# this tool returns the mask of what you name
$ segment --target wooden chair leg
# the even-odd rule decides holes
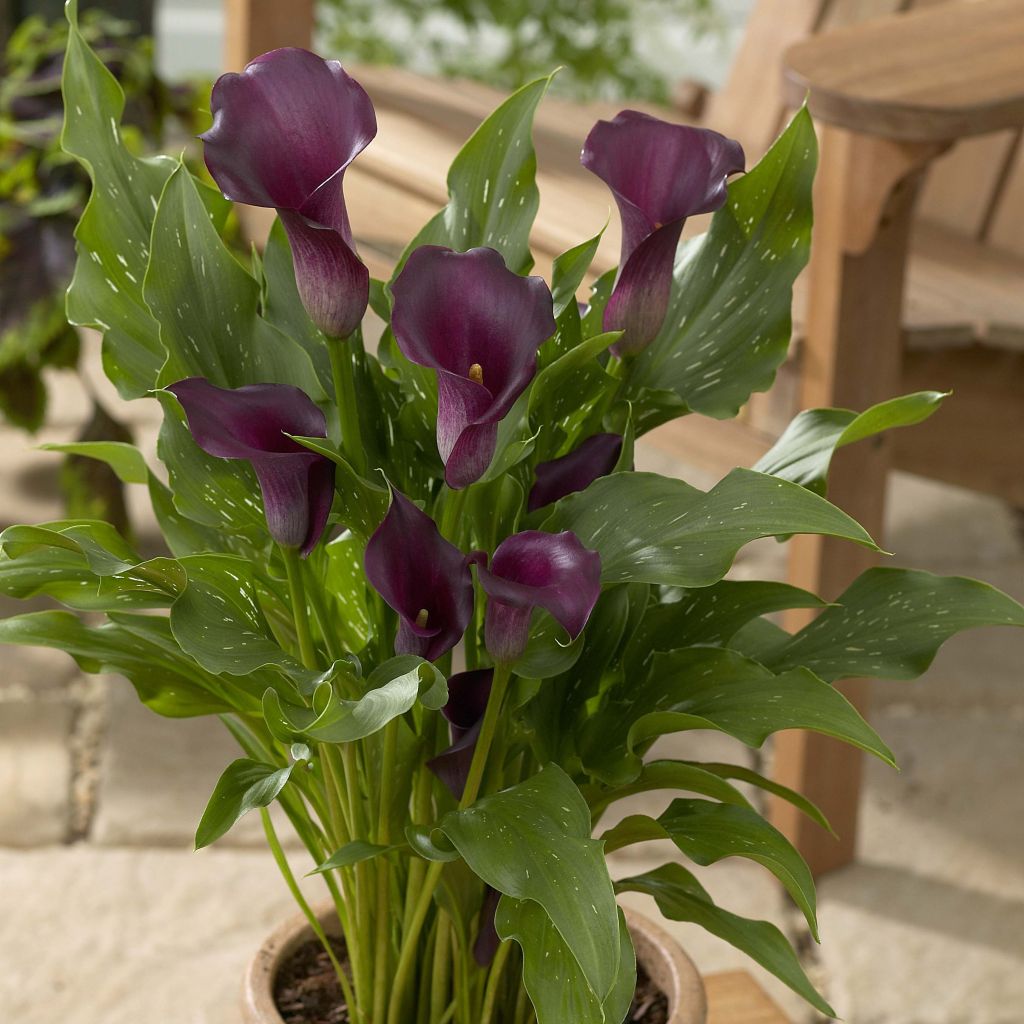
[[[311,47],[314,27],[314,0],[225,0],[225,71],[240,71],[253,57],[270,50],[282,47]]]
[[[801,403],[804,408],[831,406],[861,409],[898,393],[901,357],[901,311],[910,222],[921,169],[936,152],[936,147],[898,145],[826,126],[822,134],[822,156],[818,182],[806,343],[802,362]],[[816,733],[781,733],[774,742],[774,779],[801,792],[820,806],[838,835],[838,841],[783,800],[772,800],[771,820],[799,849],[816,875],[848,863],[854,855],[862,760],[860,752]],[[829,499],[857,519],[881,542],[890,441],[884,437],[842,450],[833,462]],[[860,546],[808,535],[791,541],[789,581],[832,599],[876,559]],[[839,687],[863,713],[867,703],[867,682],[854,680]],[[793,612],[786,623],[793,630],[809,622],[808,613]]]

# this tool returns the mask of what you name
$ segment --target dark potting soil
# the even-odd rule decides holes
[[[276,1004],[285,1024],[350,1024],[350,1020],[332,964],[319,941],[314,939],[297,948],[284,964],[276,980],[274,992]],[[635,994],[624,1024],[665,1024],[668,1020],[668,999],[639,965]],[[348,967],[346,948],[341,941],[331,940],[335,955],[344,967]]]

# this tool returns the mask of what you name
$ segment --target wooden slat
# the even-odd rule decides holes
[[[240,71],[249,60],[266,51],[287,46],[311,48],[314,22],[314,0],[225,0],[225,70]]]
[[[1006,182],[995,210],[991,225],[988,231],[987,240],[991,245],[1011,253],[1024,257],[1024,144],[1018,144]]]
[[[908,150],[903,174],[873,160],[874,141],[826,124],[822,133],[822,152],[811,264],[811,289],[802,365],[801,406],[863,409],[896,393],[899,386],[902,292],[918,163]],[[786,731],[776,735],[773,746],[773,779],[802,793],[819,806],[836,831],[837,839],[778,798],[771,799],[771,821],[797,846],[815,875],[845,865],[854,857],[863,756],[858,751],[815,733]],[[891,440],[885,435],[876,443],[851,446],[838,452],[830,472],[830,498],[881,541],[886,477],[890,464]],[[832,600],[876,559],[866,548],[816,535],[794,537],[790,547],[789,582]],[[844,683],[839,689],[863,712],[867,702],[867,682],[858,680]],[[882,212],[868,246],[863,245],[863,220]],[[797,629],[809,622],[809,613],[798,611],[786,615],[787,627]],[[849,206],[855,178],[866,212]],[[923,146],[919,158],[925,160],[933,147]]]
[[[1024,429],[1024,352],[1010,352],[983,345],[965,349],[930,352],[916,351],[905,354],[902,388],[907,391],[937,388],[953,390],[953,394],[930,420],[911,429],[893,432],[894,456],[897,467],[993,495],[1024,509],[1024,474],[1020,452]]]
[[[992,205],[998,202],[997,194],[1004,181],[1007,163],[1013,156],[1019,132],[1013,130],[986,136],[962,140],[951,152],[937,160],[929,170],[920,205],[919,218],[959,232],[968,238],[981,239],[987,225]]]
[[[1024,329],[1024,257],[1003,253],[933,224],[917,223],[914,230],[904,322],[909,333],[922,335],[945,328],[968,329],[972,337],[980,340],[993,339],[1002,331]]]
[[[743,971],[732,971],[707,975],[704,980],[708,1003],[707,1024],[790,1024],[789,1020],[778,1007],[763,991],[749,974]]]
[[[1024,5],[1018,0],[985,0],[975,3],[951,3],[842,29],[794,45],[785,55],[790,98],[798,98],[810,89],[812,110],[818,117],[851,130],[911,141],[951,140],[1019,126],[1024,120]]]
[[[711,98],[705,122],[707,126],[741,140],[750,166],[766,151],[781,126],[786,108],[781,73],[783,52],[792,44],[810,35],[815,30],[828,0],[757,0],[748,20],[745,33],[733,61],[731,72],[723,89]]]

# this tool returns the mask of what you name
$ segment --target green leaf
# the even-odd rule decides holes
[[[389,503],[389,494],[388,490],[369,481],[357,474],[332,441],[325,438],[307,437],[287,435],[303,446],[328,458],[336,464],[335,488],[337,497],[334,508],[339,519],[346,527],[366,541],[380,524],[386,514]]]
[[[629,1010],[636,986],[636,962],[631,938],[622,911],[618,910],[620,963],[616,981],[611,991],[602,1000],[593,992],[570,949],[541,906],[529,900],[516,900],[502,895],[495,916],[496,931],[503,940],[514,940],[520,945],[523,955],[523,982],[534,1006],[539,1024],[622,1024]]]
[[[344,845],[306,876],[325,873],[333,870],[351,866],[400,849],[402,845],[393,845],[387,846],[371,843],[364,840],[355,840]]]
[[[165,412],[158,442],[158,456],[166,467],[174,509],[184,518],[216,532],[204,531],[203,536],[215,542],[204,550],[232,550],[251,556],[264,550],[269,544],[261,492],[255,474],[245,461],[215,458],[197,446],[186,425],[183,410],[173,394],[162,390],[157,395]]]
[[[311,321],[300,298],[296,284],[290,244],[280,219],[276,217],[262,254],[262,267],[265,290],[262,314],[268,322],[304,348],[315,369],[322,388],[326,394],[333,388],[327,339]]]
[[[835,1012],[815,989],[805,974],[797,956],[781,931],[769,922],[744,918],[716,906],[710,896],[693,875],[681,865],[672,863],[638,876],[629,877],[616,882],[616,892],[634,891],[653,896],[663,916],[671,920],[694,923],[745,953],[829,1018],[837,1017]]]
[[[222,836],[246,813],[254,808],[265,807],[273,802],[286,784],[293,769],[293,764],[280,768],[246,758],[235,760],[225,771],[216,786],[196,831],[195,848],[199,850],[209,845]]]
[[[598,479],[585,490],[560,500],[542,526],[547,531],[573,530],[585,546],[596,549],[601,556],[603,582],[635,581],[692,587],[709,586],[726,574],[740,548],[753,540],[768,536],[809,533],[840,537],[877,550],[867,533],[855,521],[819,496],[789,482],[744,469],[735,469],[706,494],[681,481],[649,473],[618,473]]]
[[[545,423],[556,422],[560,417],[557,407],[560,397],[563,401],[568,393],[570,401],[578,403],[581,397],[572,385],[579,371],[590,364],[621,337],[622,331],[613,331],[588,338],[561,355],[542,369],[535,378],[529,393],[529,414],[532,419]]]
[[[718,773],[708,770],[706,766],[691,762],[672,760],[654,760],[643,765],[641,772],[634,781],[601,796],[597,806],[602,809],[615,801],[640,793],[664,790],[694,792],[722,802],[747,807],[752,806],[742,793],[730,784]]]
[[[71,607],[83,610],[105,610],[168,607],[183,587],[185,580],[183,570],[175,560],[160,557],[144,561],[109,523],[92,520],[66,520],[32,526],[11,526],[0,535],[0,591],[21,598],[44,593]]]
[[[943,577],[916,570],[877,567],[866,571],[830,606],[811,623],[791,637],[783,633],[779,640],[752,655],[776,672],[802,665],[827,681],[859,676],[900,679],[914,679],[928,669],[940,646],[953,635],[969,628],[999,625],[1024,626],[1024,607],[1002,592],[986,583],[960,577]]]
[[[817,146],[810,114],[804,107],[754,169],[729,184],[727,204],[714,215],[708,234],[684,245],[678,253],[669,307],[659,336],[635,360],[627,381],[627,395],[638,408],[638,434],[688,410],[719,418],[733,417],[754,391],[766,391],[785,357],[791,336],[791,286],[808,260],[812,220],[811,190],[816,166]],[[650,401],[657,392],[668,390],[674,400],[672,404]]]
[[[76,616],[66,611],[42,611],[0,619],[0,643],[45,647],[65,651],[84,671],[92,673],[110,672],[122,675],[132,683],[143,703],[159,714],[169,717],[188,717],[225,712],[238,709],[252,711],[255,705],[243,688],[235,688],[228,694],[217,679],[204,672],[181,652],[173,642],[166,619],[154,616],[112,615],[113,621],[94,627],[87,626]]]
[[[61,444],[53,443],[40,445],[41,450],[62,452],[99,460],[111,467],[122,482],[128,484],[147,484],[150,476],[149,470],[141,453],[134,445],[125,442],[88,441]]]
[[[139,397],[154,386],[164,355],[156,323],[142,295],[142,283],[149,256],[150,232],[157,200],[176,162],[165,157],[138,159],[124,147],[119,126],[124,108],[124,93],[114,77],[87,44],[78,28],[75,4],[67,7],[70,28],[62,79],[65,119],[60,145],[86,169],[94,187],[76,230],[78,261],[67,299],[67,317],[72,324],[94,327],[104,332],[104,368],[124,397]]]
[[[738,856],[761,864],[779,879],[803,912],[813,936],[818,939],[814,884],[810,871],[800,855],[784,836],[750,808],[695,799],[676,799],[656,820],[642,815],[629,816],[602,836],[608,853],[638,842],[669,838],[685,856],[702,866],[707,866],[729,857]]]
[[[327,678],[314,689],[312,709],[283,704],[275,690],[268,690],[264,697],[265,716],[272,731],[277,727],[290,731],[293,739],[331,743],[350,742],[376,733],[389,722],[408,711],[418,702],[429,709],[438,711],[448,700],[447,679],[433,664],[411,655],[402,655],[391,659],[376,668],[366,681],[366,691],[357,701],[340,698]],[[338,663],[343,671],[347,663]]]
[[[199,192],[200,187],[182,162],[169,177],[160,199],[153,223],[150,264],[144,283],[144,298],[160,325],[160,337],[168,356],[157,381],[164,386],[190,376],[201,376],[223,388],[270,381],[295,385],[316,400],[325,396],[306,351],[259,316],[260,286],[223,245]]]
[[[583,281],[596,253],[604,232],[604,227],[598,234],[563,253],[554,260],[552,271],[552,295],[554,303],[554,314],[556,321],[568,307],[576,302],[576,294]]]
[[[640,754],[656,736],[697,729],[719,730],[757,748],[774,732],[789,729],[809,729],[847,742],[893,764],[893,754],[843,695],[804,667],[777,674],[732,650],[696,646],[654,656],[651,670],[640,686],[631,678],[612,690],[605,705],[586,722],[578,743],[587,770],[613,785],[633,781],[640,772]]]
[[[179,561],[187,575],[188,584],[172,606],[170,614],[171,629],[180,646],[204,668],[215,674],[225,673],[235,676],[244,676],[266,666],[275,666],[294,676],[302,676],[301,665],[274,640],[259,603],[252,566],[245,559],[223,554],[185,556]]]
[[[602,1001],[615,986],[621,963],[618,916],[601,844],[590,838],[590,811],[575,784],[559,767],[550,764],[538,774],[520,784],[479,800],[466,810],[451,812],[441,819],[438,828],[448,837],[471,869],[491,887],[513,899],[534,901],[543,909],[575,959],[591,991]]]
[[[934,413],[948,393],[923,391],[892,399],[875,405],[859,414],[849,410],[825,408],[802,411],[789,425],[778,440],[753,468],[758,471],[797,483],[822,495],[826,493],[828,476],[832,455],[841,447],[874,436],[892,428],[910,426],[924,421]]]
[[[335,612],[331,617],[331,627],[335,629],[339,640],[346,650],[356,652],[362,650],[369,639],[371,630],[366,600],[366,580],[364,575],[362,557],[363,545],[351,532],[344,532],[323,547],[326,555],[323,585],[329,601],[335,606]]]
[[[646,666],[655,653],[696,645],[724,645],[747,623],[763,615],[792,608],[822,608],[827,603],[808,591],[783,583],[771,581],[741,581],[724,579],[710,586],[677,592],[678,600],[650,607],[630,640],[625,657],[625,662],[637,671]]]
[[[447,178],[449,202],[414,238],[397,264],[391,280],[398,276],[410,252],[424,244],[444,245],[460,251],[479,246],[491,247],[500,252],[509,268],[519,273],[527,273],[534,263],[529,246],[529,235],[539,204],[539,194],[535,181],[536,159],[531,136],[535,111],[551,80],[551,75],[528,83],[510,96],[480,125],[453,161]]]
[[[787,801],[831,834],[835,835],[831,825],[817,806],[801,794],[744,766],[720,763],[700,762],[689,762],[695,766],[726,779],[734,779],[752,785]]]

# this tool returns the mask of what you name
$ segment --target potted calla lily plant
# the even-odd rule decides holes
[[[548,80],[519,89],[471,136],[449,172],[450,202],[412,240],[389,281],[371,280],[350,228],[375,212],[345,207],[344,172],[376,135],[372,98],[338,64],[297,48],[272,51],[216,83],[204,155],[219,192],[197,181],[179,159],[137,157],[121,143],[122,91],[80,35],[70,2],[63,145],[92,175],[92,195],[77,230],[78,264],[67,302],[71,320],[102,332],[105,369],[124,397],[162,405],[158,474],[130,444],[95,442],[62,447],[109,464],[127,484],[147,488],[168,552],[145,560],[108,524],[82,519],[8,528],[0,538],[0,591],[18,597],[46,595],[65,605],[0,621],[0,641],[62,648],[86,670],[126,675],[151,710],[170,717],[219,715],[241,748],[216,784],[195,838],[205,848],[254,808],[303,919],[271,939],[249,971],[245,1011],[250,1022],[317,1021],[280,1004],[281,979],[294,974],[305,939],[321,943],[332,973],[330,1019],[370,1024],[604,1024],[704,1019],[700,982],[659,928],[617,907],[616,893],[647,893],[670,920],[695,922],[743,950],[822,1011],[831,1013],[778,929],[716,905],[688,866],[749,857],[777,875],[816,932],[813,879],[794,847],[764,820],[737,781],[775,794],[821,820],[812,804],[743,766],[651,757],[657,737],[714,729],[756,748],[778,729],[815,729],[891,762],[885,744],[831,683],[848,676],[908,678],[923,672],[944,639],[972,625],[1024,623],[1024,608],[984,583],[900,569],[869,569],[832,604],[784,583],[725,579],[738,550],[753,539],[815,532],[873,548],[866,531],[825,498],[830,457],[839,445],[924,419],[944,396],[915,393],[864,411],[805,411],[756,468],[734,470],[709,491],[632,467],[635,438],[687,413],[727,418],[770,382],[789,344],[791,285],[808,258],[816,139],[802,110],[763,159],[746,172],[740,145],[715,133],[626,111],[581,138],[584,166],[607,184],[622,219],[622,259],[581,305],[576,301],[599,239],[585,240],[556,260],[550,282],[530,274],[529,231],[539,203],[530,123]],[[220,237],[231,201],[275,208],[279,219],[263,251],[242,263]],[[636,877],[611,878],[608,853],[659,838],[672,841],[682,857]],[[664,791],[665,811],[601,824],[616,802],[643,791]],[[789,607],[821,609],[812,623],[792,636],[767,617]],[[708,234],[679,245],[686,218],[714,211]],[[297,874],[316,874],[326,905],[311,905]],[[276,802],[305,852],[286,854]]]

